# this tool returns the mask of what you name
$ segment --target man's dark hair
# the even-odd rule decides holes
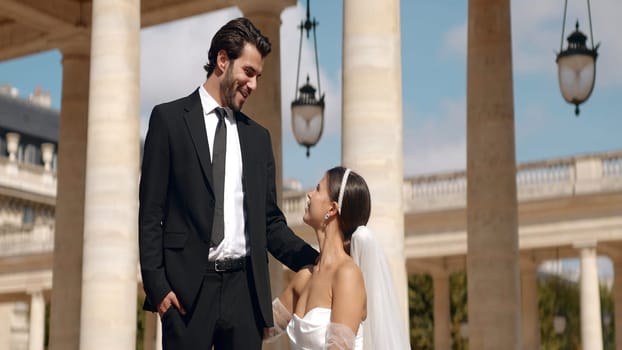
[[[271,44],[268,38],[261,33],[248,19],[241,17],[232,20],[219,29],[212,39],[208,55],[208,62],[204,66],[208,78],[216,66],[218,51],[225,50],[229,59],[234,60],[240,56],[245,45],[249,43],[255,46],[258,50],[262,57],[266,57],[271,51]]]
[[[368,187],[364,179],[358,174],[351,170],[347,180],[341,205],[341,212],[337,218],[340,227],[344,237],[344,249],[349,255],[350,251],[350,243],[352,235],[357,228],[362,225],[366,225],[369,219],[371,210],[371,201]],[[337,203],[341,184],[346,168],[342,167],[335,167],[327,171],[327,175],[328,193],[331,200]]]

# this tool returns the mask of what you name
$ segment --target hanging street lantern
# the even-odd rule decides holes
[[[323,130],[324,98],[323,94],[319,100],[315,98],[315,94],[316,90],[313,86],[309,84],[309,77],[307,77],[307,82],[299,90],[298,98],[291,103],[292,113],[292,127],[297,142],[307,148],[306,157],[310,156],[309,148],[315,145],[319,141]]]
[[[563,97],[567,102],[575,105],[575,115],[579,116],[579,105],[586,101],[590,96],[593,90],[595,81],[597,51],[600,44],[594,47],[592,30],[590,5],[588,0],[588,14],[592,46],[591,50],[586,44],[587,39],[586,35],[579,31],[579,24],[577,20],[574,32],[567,37],[568,45],[566,49],[562,50],[564,35],[564,28],[562,28],[562,41],[560,45],[560,51],[557,55],[556,62],[558,66],[558,76],[560,89]],[[566,16],[567,0],[564,12],[564,27]]]
[[[318,90],[310,84],[310,80],[307,74],[306,83],[296,90],[295,97],[291,104],[292,116],[292,129],[297,142],[306,148],[306,156],[309,157],[310,153],[309,149],[317,143],[322,135],[324,119],[324,107],[325,109],[324,96],[320,90],[319,67],[317,48],[316,32],[315,30],[318,24],[315,18],[311,21],[310,16],[310,5],[308,0],[307,5],[306,20],[299,25],[300,34],[300,38],[296,84],[298,86],[300,71],[301,52],[303,37],[303,32],[306,31],[307,39],[311,30],[313,31],[314,48]],[[317,90],[319,98],[315,98]]]

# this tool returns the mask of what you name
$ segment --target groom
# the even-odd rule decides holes
[[[264,59],[272,49],[269,40],[246,18],[238,18],[227,23],[213,36],[206,66],[207,81],[188,96],[171,102],[158,105],[153,109],[145,142],[140,185],[139,233],[141,273],[146,294],[145,309],[159,312],[162,320],[163,344],[165,349],[206,349],[225,350],[260,349],[262,329],[273,325],[267,251],[295,271],[315,261],[318,253],[293,234],[277,204],[275,185],[275,167],[269,132],[240,111],[245,101],[257,87],[257,81],[262,72]]]

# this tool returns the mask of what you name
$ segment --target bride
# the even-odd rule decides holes
[[[267,342],[273,341],[283,332],[287,332],[291,350],[352,349],[388,349],[405,350],[410,348],[405,325],[400,321],[402,317],[392,287],[389,269],[381,247],[375,242],[373,235],[365,226],[369,218],[371,207],[369,191],[367,185],[361,176],[344,167],[336,167],[327,171],[315,189],[307,194],[307,204],[303,220],[316,231],[320,249],[320,255],[315,265],[299,271],[279,297],[273,301],[274,327],[267,330],[264,337]]]

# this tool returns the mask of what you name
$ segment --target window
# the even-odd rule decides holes
[[[0,137],[0,157],[8,157],[7,147],[6,145],[6,141],[4,137]]]
[[[35,218],[34,208],[32,206],[26,205],[23,209],[22,224],[25,226],[34,224]]]
[[[26,163],[36,165],[40,165],[41,163],[40,158],[41,158],[39,149],[34,145],[30,144],[28,144],[25,148],[23,157],[23,162]]]

